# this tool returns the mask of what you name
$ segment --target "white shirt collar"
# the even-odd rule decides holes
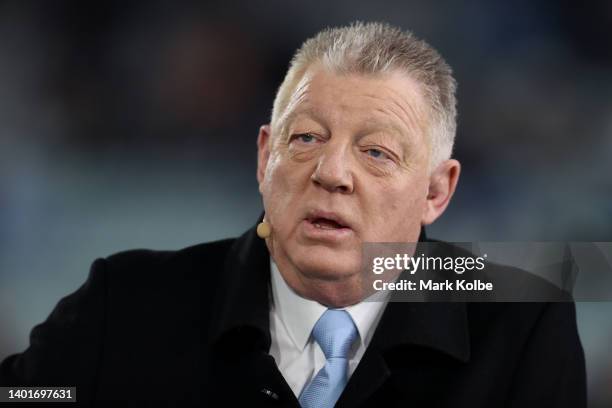
[[[304,298],[293,291],[286,283],[274,261],[270,257],[272,295],[275,308],[279,314],[280,318],[296,347],[303,350],[308,343],[313,327],[321,316],[327,309],[327,307],[315,301]],[[387,296],[381,301],[373,301],[365,300],[359,303],[344,308],[351,316],[358,330],[360,339],[363,345],[367,348],[386,303]]]

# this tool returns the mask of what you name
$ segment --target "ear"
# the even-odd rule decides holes
[[[269,158],[270,154],[270,136],[271,134],[270,125],[267,124],[260,127],[257,141],[258,153],[257,179],[260,185],[263,181]]]
[[[428,193],[425,210],[421,222],[422,225],[428,225],[434,222],[446,209],[455,191],[457,183],[459,178],[461,166],[457,160],[451,159],[443,162],[432,172],[430,176]]]

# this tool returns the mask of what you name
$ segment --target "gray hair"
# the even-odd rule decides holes
[[[290,97],[297,83],[312,64],[319,63],[333,72],[343,74],[353,73],[364,74],[383,74],[398,70],[418,82],[428,104],[429,114],[430,169],[451,156],[456,132],[456,82],[452,75],[452,70],[437,51],[427,43],[418,39],[411,33],[385,23],[368,23],[356,22],[348,26],[325,29],[303,43],[293,57],[286,75],[276,94],[273,106],[271,122],[272,128],[277,130],[278,122],[287,106]]]

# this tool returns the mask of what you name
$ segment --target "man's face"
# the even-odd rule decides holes
[[[426,208],[429,183],[429,150],[426,132],[427,124],[426,105],[417,82],[397,72],[382,76],[338,75],[317,67],[311,67],[296,86],[280,121],[277,134],[269,130],[260,132],[258,177],[267,220],[273,229],[267,243],[273,257],[290,286],[304,296],[313,298],[312,287],[337,282],[357,282],[360,269],[362,242],[416,242]]]

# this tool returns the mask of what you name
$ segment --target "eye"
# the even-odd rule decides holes
[[[388,158],[387,154],[382,151],[378,149],[371,148],[364,151],[370,156],[370,157],[378,159],[384,159]]]
[[[296,133],[298,134],[293,134],[290,139],[290,143],[292,142],[296,142],[300,145],[308,145],[308,146],[316,144],[322,141],[320,137],[312,133]]]
[[[316,139],[312,134],[308,133],[303,133],[305,134],[300,134],[295,136],[295,138],[304,143],[306,143],[308,144],[313,142],[317,140]]]

